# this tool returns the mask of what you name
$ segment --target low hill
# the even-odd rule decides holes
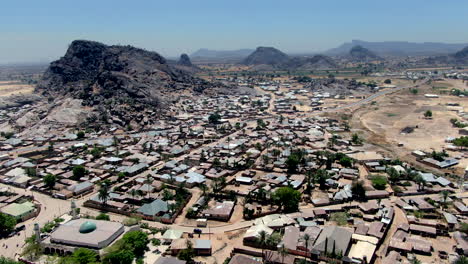
[[[183,66],[192,67],[193,65],[188,55],[184,53],[183,55],[182,53],[177,63],[179,65]]]
[[[368,49],[363,47],[359,45],[352,47],[349,52],[349,55],[352,60],[359,61],[370,61],[379,59],[379,57],[373,52]]]
[[[258,47],[256,50],[243,60],[242,64],[251,66],[254,65],[265,65],[278,66],[287,63],[289,59],[288,55],[275,48],[271,47]]]

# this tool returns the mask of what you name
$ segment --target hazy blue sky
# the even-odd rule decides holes
[[[354,39],[371,41],[400,40],[420,42],[431,41],[457,43],[468,43],[468,0],[462,0],[296,0],[282,1],[270,0],[167,0],[163,1],[155,0],[140,1],[136,0],[15,0],[2,2],[0,9],[0,63],[15,62],[48,61],[59,57],[64,54],[68,44],[75,39],[87,39],[100,41],[109,44],[128,44],[156,51],[166,56],[174,56],[183,52],[190,53],[200,48],[223,49],[253,48],[260,45],[273,46],[288,52],[323,51]]]

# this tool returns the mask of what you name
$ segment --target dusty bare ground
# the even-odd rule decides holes
[[[446,90],[451,90],[451,83],[447,81],[434,83],[418,89],[418,94],[414,95],[408,91],[403,91],[393,95],[383,97],[377,100],[376,103],[368,104],[355,111],[354,110],[351,126],[366,137],[366,141],[374,144],[403,159],[415,160],[410,154],[412,150],[419,150],[430,151],[434,150],[439,151],[446,145],[445,140],[448,137],[456,137],[460,136],[457,128],[453,127],[450,122],[451,117],[460,119],[455,111],[451,111],[446,104],[450,102],[457,103],[466,110],[468,109],[468,99],[447,95],[442,95],[438,98],[429,99],[423,95],[427,93],[440,93],[439,88]],[[406,134],[402,134],[401,130],[407,127],[416,127],[413,133]],[[466,159],[462,159],[456,170],[464,170],[467,162]],[[433,114],[433,119],[425,119],[423,115],[427,110],[431,110]],[[403,147],[397,147],[398,143],[403,143]],[[457,153],[451,153],[457,155]]]

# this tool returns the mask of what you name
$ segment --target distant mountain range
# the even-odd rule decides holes
[[[202,58],[209,59],[209,58],[214,59],[225,59],[240,58],[244,58],[246,57],[254,51],[253,49],[249,49],[227,50],[216,50],[204,49],[200,49],[190,55],[192,59]]]
[[[354,46],[360,46],[370,50],[378,55],[408,56],[409,55],[443,55],[456,52],[464,48],[467,44],[455,44],[431,42],[418,43],[401,41],[370,42],[358,40],[354,40],[343,44],[336,48],[330,49],[324,53],[328,55],[346,55]]]
[[[468,63],[468,46],[461,50],[451,54],[446,55],[429,57],[424,59],[422,62],[426,64],[435,65],[467,65]]]

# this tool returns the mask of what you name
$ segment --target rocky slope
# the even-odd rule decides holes
[[[77,99],[82,99],[85,105],[91,106],[118,103],[123,103],[137,106],[141,104],[156,106],[163,106],[167,101],[167,95],[173,92],[184,90],[191,92],[202,92],[208,88],[213,88],[212,84],[192,76],[186,72],[169,65],[165,59],[157,53],[129,46],[108,46],[101,43],[90,41],[78,40],[72,42],[64,56],[58,60],[51,63],[42,80],[36,87],[36,92],[48,97],[58,98],[70,96]]]
[[[97,42],[81,40],[76,40],[71,43],[65,55],[57,61],[52,62],[36,88],[36,92],[53,101],[58,101],[70,98],[81,100],[82,104],[97,111],[100,119],[113,119],[122,124],[143,119],[142,113],[147,110],[153,113],[158,113],[181,95],[195,95],[221,88],[225,92],[226,88],[219,84],[214,84],[192,76],[189,72],[169,64],[166,59],[157,53],[129,46],[110,46]],[[184,64],[191,63],[185,60]]]

